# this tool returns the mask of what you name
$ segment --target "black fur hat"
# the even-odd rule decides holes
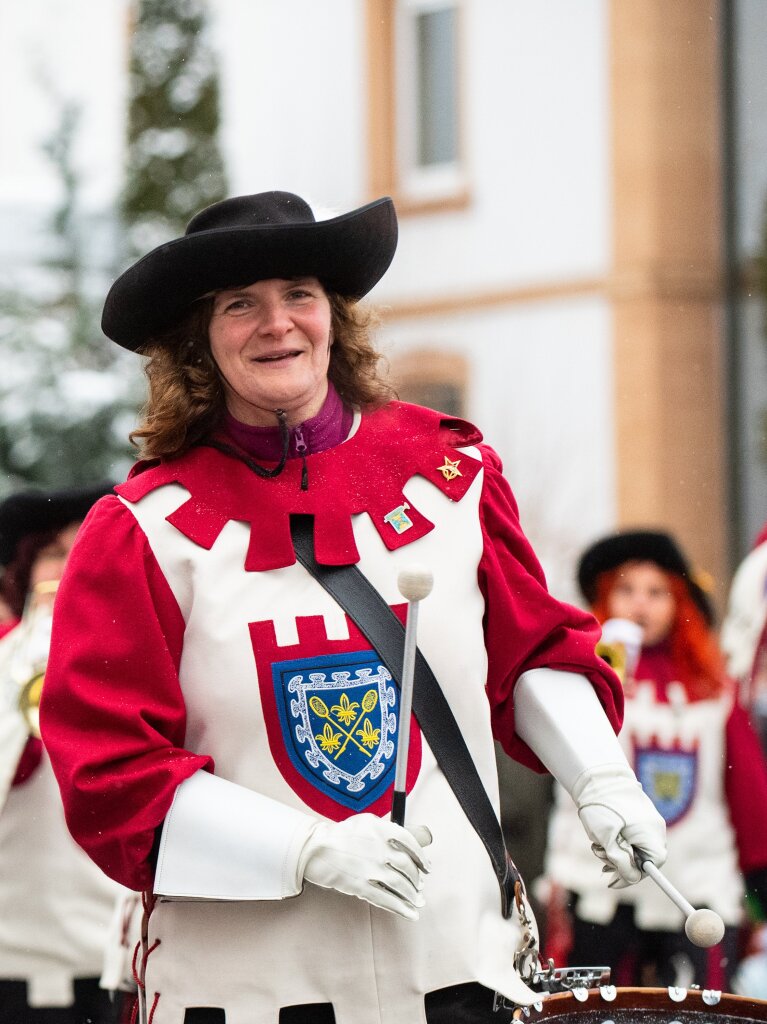
[[[103,482],[94,486],[57,491],[27,490],[13,494],[0,503],[0,564],[7,566],[13,561],[19,542],[29,534],[63,528],[71,523],[83,520],[94,503],[103,496],[112,492],[114,485],[110,482]]]
[[[689,563],[674,539],[666,532],[645,530],[616,532],[597,541],[584,552],[580,559],[577,571],[577,580],[583,596],[591,606],[595,603],[597,596],[597,580],[601,574],[630,561],[650,561],[666,571],[680,576],[686,584],[691,597],[710,626],[714,623],[714,613],[712,604],[707,594],[695,579]]]

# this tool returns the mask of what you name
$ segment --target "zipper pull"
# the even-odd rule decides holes
[[[308,491],[308,467],[306,458],[307,452],[307,446],[300,425],[294,428],[294,435],[296,451],[302,458],[301,491]]]

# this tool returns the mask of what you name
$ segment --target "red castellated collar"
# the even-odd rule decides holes
[[[463,498],[483,463],[460,449],[481,442],[482,434],[466,421],[448,418],[432,410],[393,401],[378,411],[363,415],[357,432],[342,444],[309,456],[312,489],[301,490],[301,460],[290,459],[279,477],[262,479],[239,460],[210,447],[200,446],[175,459],[156,464],[138,462],[127,481],[115,489],[126,501],[135,502],[160,486],[176,482],[189,491],[191,497],[167,518],[169,523],[195,543],[209,550],[229,519],[251,523],[250,541],[245,563],[246,571],[261,571],[285,567],[296,562],[291,539],[289,517],[292,513],[314,516],[316,560],[325,565],[355,564],[359,559],[350,517],[367,511],[388,550],[395,550],[431,532],[433,524],[406,500],[403,490],[410,478],[420,474],[454,502]]]

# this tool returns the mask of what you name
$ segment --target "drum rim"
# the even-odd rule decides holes
[[[655,987],[626,986],[615,988],[615,999],[606,1000],[598,988],[587,989],[587,1000],[580,1001],[569,991],[548,994],[542,992],[540,1003],[529,1007],[529,1016],[523,1015],[520,1020],[528,1020],[551,1018],[565,1014],[587,1012],[598,1007],[627,1009],[652,1010],[675,1008],[679,1011],[705,1012],[712,1015],[734,1016],[752,1020],[767,1021],[767,1001],[733,993],[721,992],[718,1002],[712,1005],[703,1001],[704,989],[687,989],[683,998],[678,1001],[672,999],[670,993],[674,989]],[[756,1012],[747,1013],[741,1012],[751,1006]]]

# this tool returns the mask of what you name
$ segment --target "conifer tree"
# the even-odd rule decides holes
[[[226,179],[217,139],[219,123],[219,92],[216,61],[209,38],[206,0],[134,0],[134,26],[131,45],[126,180],[121,206],[126,232],[127,254],[129,258],[182,233],[193,213],[226,195]]]
[[[31,486],[66,488],[124,476],[133,459],[126,434],[132,429],[143,393],[140,361],[105,341],[98,319],[108,279],[92,241],[104,236],[104,217],[83,214],[80,197],[82,176],[73,155],[81,113],[77,104],[64,101],[59,108],[56,128],[42,149],[55,171],[60,198],[49,219],[40,258],[34,265],[17,268],[13,276],[7,275],[0,289],[0,467],[0,497],[15,490]]]

